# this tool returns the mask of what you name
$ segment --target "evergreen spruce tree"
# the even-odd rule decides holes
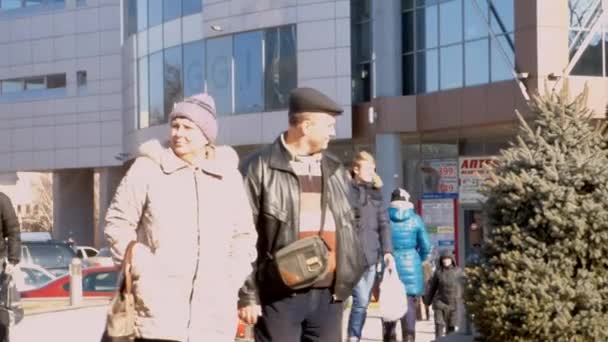
[[[465,302],[477,329],[486,341],[608,341],[608,157],[604,127],[595,125],[586,106],[587,89],[571,101],[567,82],[561,91],[534,97],[529,104],[535,116],[531,126],[517,113],[520,123],[519,133],[511,147],[506,149],[490,169],[491,177],[482,190],[487,197],[485,209],[491,231],[489,240],[482,250],[482,263],[467,270],[468,279],[465,294]]]

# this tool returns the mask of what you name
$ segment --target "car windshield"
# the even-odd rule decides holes
[[[71,261],[75,256],[74,251],[65,245],[57,244],[29,244],[28,247],[32,258],[32,262],[41,266],[44,268],[68,268]]]

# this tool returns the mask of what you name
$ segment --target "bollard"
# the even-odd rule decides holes
[[[70,306],[76,306],[81,304],[83,296],[82,281],[82,264],[80,258],[73,258],[71,262],[69,267],[70,285]]]

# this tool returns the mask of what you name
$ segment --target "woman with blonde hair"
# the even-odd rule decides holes
[[[136,322],[136,341],[198,341],[233,342],[237,326],[236,304],[239,288],[252,270],[251,264],[256,258],[255,244],[257,237],[253,223],[252,212],[245,192],[242,178],[237,168],[238,158],[232,147],[215,147],[218,129],[214,101],[208,94],[199,94],[177,103],[170,115],[170,140],[166,147],[157,142],[146,143],[141,150],[142,156],[136,159],[119,186],[106,215],[105,235],[114,257],[120,262],[130,241],[137,241],[132,251],[133,292],[135,296]]]
[[[364,150],[356,155],[351,169],[353,193],[355,197],[355,212],[358,223],[359,221],[358,234],[362,245],[366,263],[366,270],[354,289],[352,294],[353,302],[348,324],[348,342],[355,342],[360,340],[363,327],[366,319],[367,307],[369,303],[376,276],[376,266],[380,260],[381,254],[387,267],[392,268],[394,263],[392,255],[392,244],[389,219],[387,210],[383,202],[381,188],[383,184],[380,178],[376,173],[376,164],[372,155]]]

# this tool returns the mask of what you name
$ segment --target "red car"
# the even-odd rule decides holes
[[[116,265],[111,267],[102,267],[86,268],[82,270],[83,294],[84,297],[112,297],[117,290],[120,270]],[[69,275],[65,275],[54,280],[39,288],[21,292],[21,298],[60,297],[70,297],[69,289],[70,291]]]

